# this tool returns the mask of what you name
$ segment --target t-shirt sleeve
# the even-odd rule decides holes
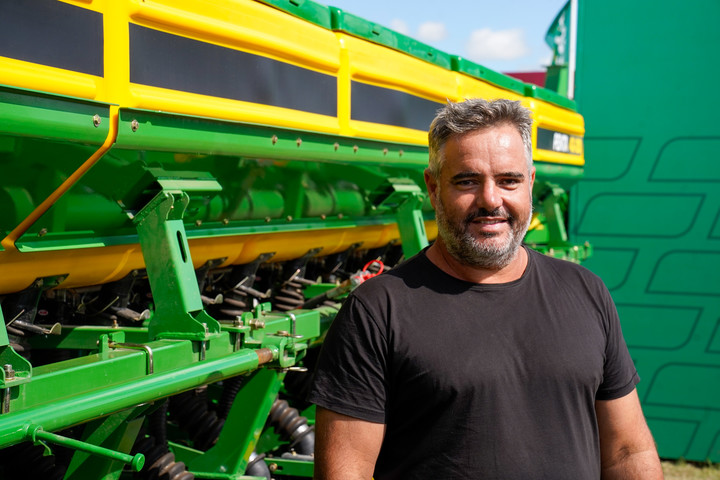
[[[331,326],[322,347],[314,375],[313,386],[307,399],[311,402],[335,412],[376,423],[385,423],[385,404],[387,395],[386,362],[388,355],[387,343],[383,329],[378,327],[377,319],[373,317],[355,295],[351,295],[344,304]]]
[[[603,285],[602,292],[602,298],[607,322],[606,326],[607,340],[605,353],[604,372],[603,380],[596,394],[596,400],[610,400],[623,397],[631,392],[640,380],[624,339],[616,307],[607,289]]]

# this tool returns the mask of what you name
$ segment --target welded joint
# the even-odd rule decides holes
[[[143,344],[127,343],[119,343],[110,341],[108,344],[109,348],[119,348],[139,350],[143,350],[147,353],[146,362],[147,374],[150,375],[154,373],[154,364],[153,353],[152,348],[147,345]]]

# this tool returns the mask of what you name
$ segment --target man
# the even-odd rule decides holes
[[[521,245],[532,215],[532,189],[535,173],[531,158],[531,118],[519,102],[473,100],[445,105],[433,122],[429,133],[430,163],[424,178],[436,212],[439,234],[433,245],[398,267],[359,286],[348,299],[328,333],[318,365],[311,400],[318,405],[316,429],[316,479],[472,479],[662,479],[662,472],[654,443],[644,419],[634,387],[639,380],[625,345],[614,305],[603,283],[583,267],[537,254]]]

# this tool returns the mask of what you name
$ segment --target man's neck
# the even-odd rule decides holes
[[[448,251],[441,238],[438,237],[434,244],[426,251],[427,258],[435,265],[446,273],[454,277],[464,281],[481,284],[492,284],[507,283],[519,279],[523,274],[527,266],[528,260],[528,254],[524,247],[519,248],[513,260],[506,266],[499,269],[491,269],[466,265],[456,260]]]

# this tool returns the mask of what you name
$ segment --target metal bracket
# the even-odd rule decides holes
[[[213,192],[221,190],[220,185],[214,180],[203,178],[198,180],[186,179],[158,179],[161,190],[134,218],[138,232],[155,305],[155,312],[148,326],[150,338],[173,338],[205,341],[221,332],[219,323],[204,311],[182,218],[189,203],[190,198],[187,192]]]
[[[428,245],[427,235],[425,229],[422,208],[425,196],[421,188],[412,180],[405,178],[389,178],[372,194],[374,206],[379,210],[394,210],[395,212],[401,239],[404,256],[408,258],[416,254]]]

